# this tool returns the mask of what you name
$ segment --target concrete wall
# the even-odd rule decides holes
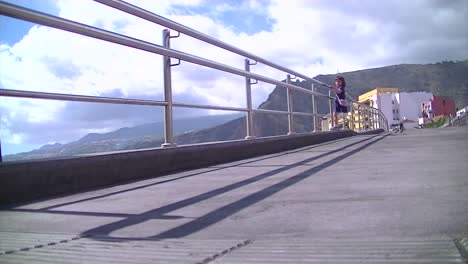
[[[419,117],[423,117],[422,116],[421,104],[426,101],[433,97],[432,93],[424,92],[414,92],[410,93],[400,93],[400,101],[401,99],[400,108],[400,117],[402,120],[405,118],[409,120],[418,121]]]
[[[432,98],[432,93],[422,92],[417,92],[407,93],[387,93],[377,94],[372,97],[372,101],[374,101],[379,109],[383,112],[388,121],[388,125],[397,124],[404,119],[412,120],[417,122],[421,114],[421,106],[422,102],[426,101]]]
[[[387,118],[389,126],[394,123],[394,116],[392,111],[394,106],[391,101],[396,99],[394,99],[394,94],[392,93],[383,93],[385,94],[381,94],[375,95],[378,97],[377,102],[378,109],[380,109],[386,118]]]
[[[452,114],[452,116],[456,116],[456,110],[455,101],[452,99],[445,97],[438,96],[434,96],[431,101],[434,116],[445,115],[449,116],[448,115]]]
[[[67,194],[145,178],[155,177],[175,172],[203,167],[268,154],[280,152],[306,146],[352,136],[357,133],[348,130],[298,135],[273,137],[257,139],[183,146],[165,149],[160,148],[117,153],[56,160],[48,160],[0,164],[0,205],[10,204],[16,202],[21,202],[63,194]]]

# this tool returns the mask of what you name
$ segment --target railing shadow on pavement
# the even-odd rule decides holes
[[[175,219],[187,218],[191,219],[192,217],[179,216],[175,215],[167,215],[171,212],[203,201],[246,186],[310,162],[337,153],[344,151],[351,147],[368,141],[377,137],[379,138],[356,149],[341,155],[329,162],[316,166],[300,174],[301,177],[294,176],[289,179],[297,179],[290,183],[291,180],[285,180],[285,183],[280,186],[275,185],[274,189],[279,188],[278,191],[286,188],[304,178],[304,173],[309,172],[309,176],[331,165],[344,157],[350,156],[381,140],[389,134],[370,136],[356,142],[298,162],[240,181],[199,195],[176,202],[141,214],[78,211],[60,210],[54,209],[64,206],[76,204],[123,193],[137,190],[172,181],[194,176],[215,170],[219,170],[269,159],[312,149],[321,146],[338,142],[343,140],[338,140],[308,147],[279,154],[252,160],[232,165],[192,174],[176,178],[123,190],[102,195],[65,203],[58,204],[38,209],[16,208],[12,207],[3,209],[0,211],[9,212],[42,213],[46,214],[103,217],[117,217],[125,219],[84,232],[83,235],[88,236],[98,233],[100,238],[107,237],[112,231],[143,222],[149,219],[164,219],[168,220]],[[149,238],[156,239],[161,238],[161,234]],[[169,237],[172,233],[163,235]],[[248,196],[258,197],[254,194]],[[130,238],[137,240],[139,238]]]
[[[29,202],[19,202],[0,207],[0,210],[20,211],[31,212],[51,212],[49,210],[61,207],[108,197],[121,194],[146,188],[162,184],[184,179],[197,176],[203,173],[212,172],[231,167],[235,167],[269,159],[307,150],[347,140],[347,137],[342,139],[338,139],[328,142],[320,143],[315,145],[294,150],[291,150],[276,154],[269,155],[265,157],[256,157],[252,158],[247,161],[242,161],[233,165],[230,163],[227,165],[215,165],[207,167],[207,169],[202,172],[193,173],[168,179],[164,179],[154,182],[120,190],[94,196],[73,201],[61,203],[60,202],[53,205],[44,207],[39,209],[19,209],[17,208],[31,203]],[[38,203],[46,201],[50,201],[54,199],[58,199],[69,196],[71,194],[63,194],[36,200],[35,203]],[[122,183],[122,182],[105,187],[105,189],[110,188],[124,184],[130,184],[138,182],[146,179],[137,179]],[[86,192],[98,191],[103,189],[103,186],[98,188],[86,190]]]
[[[248,185],[310,162],[339,152],[361,143],[366,143],[357,148],[349,151],[319,165],[313,167],[307,170],[261,190],[206,214],[191,221],[153,236],[145,237],[126,237],[118,236],[119,240],[163,239],[184,237],[199,231],[212,225],[248,207],[265,199],[278,192],[298,183],[322,170],[331,166],[337,162],[350,157],[385,138],[388,134],[370,137],[326,153],[291,164],[250,178],[236,183],[232,184],[198,195],[130,217],[85,231],[81,235],[93,238],[97,240],[105,240],[112,239],[111,233],[124,228],[142,223],[151,219],[157,219],[169,213],[180,209],[206,200],[228,192]],[[377,139],[366,142],[377,137]]]

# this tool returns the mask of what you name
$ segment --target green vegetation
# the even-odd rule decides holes
[[[436,121],[432,120],[428,123],[425,124],[425,128],[438,128],[442,126],[449,121],[448,118],[441,118],[437,120]]]

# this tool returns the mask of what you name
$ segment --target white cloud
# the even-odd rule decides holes
[[[244,1],[239,7],[216,1],[179,0],[175,1],[143,1],[135,0],[134,4],[276,63],[312,77],[318,74],[333,73],[403,63],[428,63],[443,60],[468,59],[468,27],[466,23],[468,1],[340,1],[334,0],[258,1],[254,0]],[[11,47],[4,45],[0,46],[0,82],[4,88],[13,89],[93,95],[114,94],[124,97],[148,98],[162,100],[163,96],[162,60],[161,56],[40,26],[33,27],[23,39]],[[173,68],[173,78],[174,98],[184,103],[223,105],[245,107],[245,91],[243,78],[229,75],[182,61],[180,66]],[[162,27],[92,1],[57,0],[61,17],[96,26],[157,44],[161,44],[161,33]],[[174,5],[204,8],[210,5],[211,12],[247,10],[266,16],[272,24],[271,30],[265,29],[252,33],[236,32],[229,21],[222,21],[218,15],[215,19],[192,12],[175,12]],[[15,114],[20,108],[25,119],[34,122],[53,120],[60,123],[65,116],[61,111],[70,108],[67,103],[32,100],[26,105],[3,100],[2,104],[8,108],[10,120],[1,122],[14,122]],[[172,48],[243,69],[244,58],[183,35],[172,40]],[[272,85],[260,84],[253,87],[254,105],[260,104],[272,89]],[[252,72],[263,74],[278,80],[284,79],[286,74],[262,65],[252,66]],[[99,121],[91,117],[83,132],[110,127],[104,114]],[[27,131],[20,138],[18,133],[7,136],[3,141],[26,141]],[[82,106],[79,110],[88,115],[94,114]],[[108,110],[109,120],[117,112]],[[137,112],[133,113],[125,118],[136,118]],[[85,121],[87,115],[78,115]]]

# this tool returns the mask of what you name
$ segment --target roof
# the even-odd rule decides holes
[[[359,96],[358,99],[359,102],[366,101],[371,97],[376,94],[387,93],[397,93],[399,92],[399,88],[386,88],[378,87],[375,89],[370,91]]]

